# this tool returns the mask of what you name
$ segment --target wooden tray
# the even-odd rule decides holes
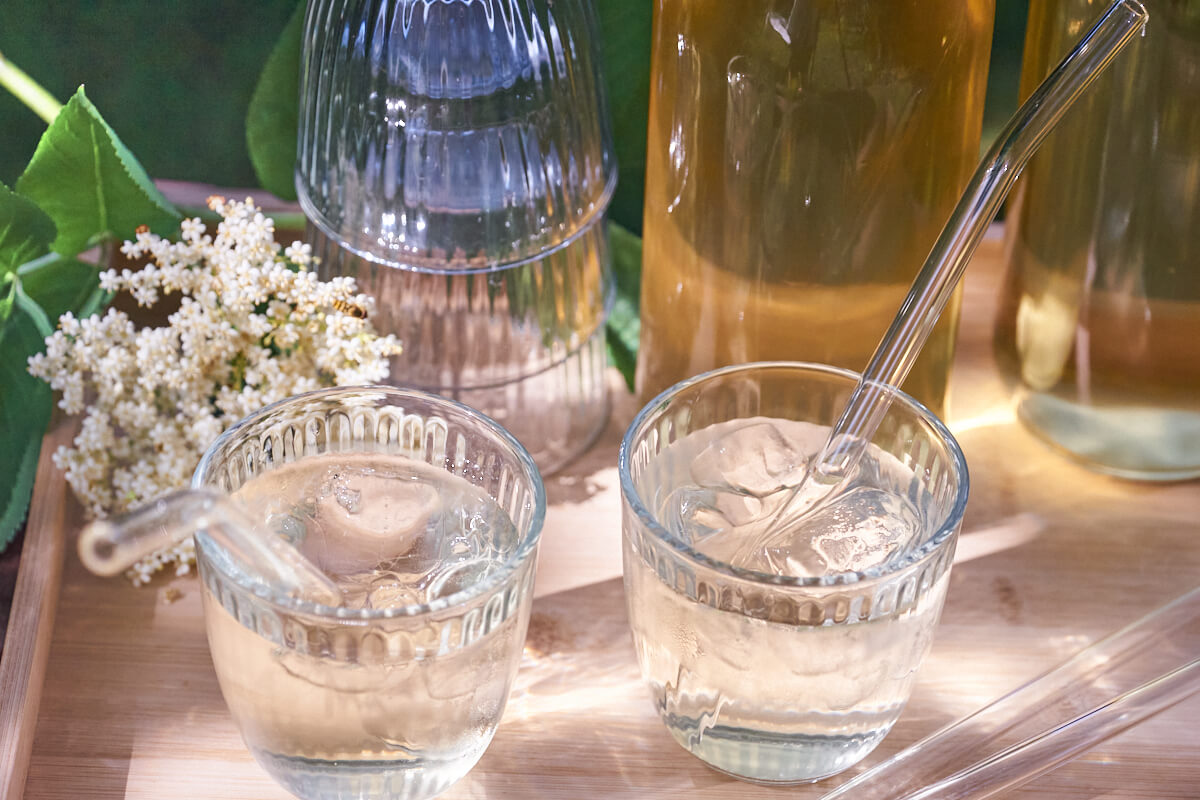
[[[1195,484],[1152,486],[1119,482],[1087,472],[1046,449],[1014,421],[1009,396],[992,363],[991,327],[999,281],[999,242],[986,241],[968,277],[954,387],[954,428],[971,464],[972,494],[943,621],[910,705],[894,731],[865,764],[871,764],[1018,685],[1099,637],[1200,583],[1200,493]],[[63,506],[61,479],[43,463],[28,546],[45,555],[25,560],[21,572],[57,599],[57,615],[32,616],[14,608],[9,650],[49,643],[40,708],[36,701],[37,675],[20,685],[0,674],[0,734],[20,746],[0,751],[9,783],[5,799],[21,797],[19,777],[26,769],[25,798],[289,797],[252,762],[223,704],[208,657],[195,578],[164,580],[147,590],[91,577],[57,542],[72,542],[79,521],[73,505]],[[580,463],[548,483],[551,505],[543,540],[536,600],[522,669],[501,727],[483,760],[445,798],[816,797],[845,777],[787,792],[737,782],[708,769],[677,746],[659,722],[641,682],[628,633],[620,581],[619,500],[615,463],[618,439],[637,408],[615,383],[616,408],[605,435]],[[1007,796],[1035,798],[1196,798],[1200,789],[1200,701],[1192,699]],[[57,563],[64,565],[61,586],[52,579]]]

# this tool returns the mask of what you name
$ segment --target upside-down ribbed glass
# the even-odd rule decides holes
[[[589,0],[310,0],[305,24],[300,127],[296,182],[322,276],[350,275],[377,300],[376,328],[399,336],[405,350],[392,360],[392,381],[450,395],[502,421],[528,447],[542,469],[554,469],[589,444],[608,414],[604,385],[604,323],[614,295],[603,219],[617,174],[599,65],[597,27]]]
[[[730,420],[763,417],[831,425],[857,383],[858,374],[826,366],[782,361],[728,367],[673,386],[645,407],[626,432],[619,459],[623,506],[624,571],[628,609],[640,665],[661,718],[680,745],[713,767],[743,779],[776,784],[807,782],[837,773],[865,757],[891,729],[911,693],[917,669],[929,648],[944,600],[968,490],[967,467],[957,444],[942,423],[908,395],[898,394],[872,443],[912,472],[905,493],[924,524],[905,555],[880,568],[806,578],[754,572],[710,558],[669,531],[655,515],[660,500],[690,477],[672,470],[662,455],[668,447],[693,433]]]
[[[300,798],[430,798],[464,776],[482,755],[498,726],[520,658],[532,600],[537,547],[546,508],[541,478],[529,455],[504,429],[467,407],[426,393],[380,387],[326,390],[283,400],[247,418],[221,436],[206,452],[192,480],[193,488],[210,487],[233,493],[252,478],[302,460],[330,454],[375,454],[423,462],[466,480],[491,496],[516,527],[516,542],[491,542],[503,563],[479,581],[429,603],[373,609],[334,608],[291,597],[248,573],[209,540],[197,536],[197,553],[211,654],[223,696],[254,758],[282,785]]]

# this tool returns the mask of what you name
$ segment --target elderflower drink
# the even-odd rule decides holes
[[[654,704],[669,732],[689,752],[721,771],[756,782],[785,784],[813,781],[839,772],[865,757],[890,731],[911,693],[919,666],[930,646],[949,583],[949,569],[966,496],[966,474],[961,454],[943,426],[906,396],[898,399],[843,494],[818,506],[826,490],[809,482],[793,495],[829,434],[828,415],[836,413],[855,382],[854,374],[821,366],[777,363],[726,369],[683,383],[647,407],[627,433],[620,469],[624,494],[624,575],[630,622],[641,669]],[[811,509],[799,521],[780,525],[775,514],[790,502]]]
[[[343,402],[372,395],[401,405],[338,407],[335,402],[314,413],[307,395],[265,410],[270,418],[292,403],[305,413],[239,426],[216,443],[222,465],[200,464],[207,477],[226,484],[236,502],[271,535],[285,539],[339,587],[343,602],[335,608],[284,595],[265,585],[205,539],[198,542],[208,640],[222,693],[255,759],[289,791],[301,798],[385,797],[413,799],[434,797],[467,773],[480,758],[496,731],[520,659],[532,595],[534,556],[544,503],[540,481],[530,459],[502,429],[469,409],[433,396],[390,390],[332,390],[322,399]]]

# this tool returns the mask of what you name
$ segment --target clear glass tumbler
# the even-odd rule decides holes
[[[385,388],[331,389],[291,398],[268,407],[232,427],[211,446],[195,472],[192,485],[227,491],[252,516],[290,539],[325,571],[358,572],[357,589],[367,600],[334,608],[294,598],[249,573],[205,537],[197,537],[197,555],[211,656],[224,698],[255,760],[280,783],[299,798],[429,798],[464,776],[482,755],[497,728],[520,659],[528,621],[545,498],[540,476],[526,450],[498,424],[458,403],[420,392]],[[311,495],[299,489],[313,465],[332,477],[368,458],[368,482],[337,487],[336,500],[358,529],[318,522]],[[439,588],[420,602],[406,602],[404,579],[432,566]],[[414,511],[403,498],[423,497],[426,520],[413,526]],[[336,580],[346,592],[355,589],[344,575]],[[245,494],[265,481],[274,490]],[[474,511],[485,506],[496,516],[485,519]]]
[[[713,466],[701,458],[674,457],[692,438],[709,439],[715,427],[760,418],[806,424],[816,449],[857,382],[856,374],[829,366],[772,361],[720,369],[675,385],[645,407],[624,436],[619,462],[623,504],[624,577],[629,616],[640,665],[657,710],[673,737],[687,750],[714,768],[745,780],[781,784],[807,782],[835,774],[865,757],[891,729],[910,695],[918,668],[929,648],[947,590],[950,569],[968,492],[967,467],[957,444],[942,423],[908,395],[899,394],[872,442],[876,460],[899,478],[896,487],[917,512],[914,538],[889,560],[863,569],[798,577],[743,568],[716,556],[703,537],[689,541],[669,522],[668,498]],[[739,459],[722,443],[723,470],[737,481],[779,467],[778,450],[748,451]],[[728,493],[714,504],[725,509],[729,501],[768,505],[769,499]]]
[[[615,296],[604,218],[618,176],[600,66],[598,29],[591,0],[310,0],[306,13],[296,185],[322,278],[347,274],[376,299],[375,328],[398,336],[404,349],[391,360],[391,381],[453,397],[494,417],[526,445],[543,471],[553,470],[584,449],[607,419],[605,321]]]

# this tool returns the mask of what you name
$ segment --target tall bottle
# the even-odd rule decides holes
[[[297,187],[324,278],[348,274],[377,299],[376,329],[399,336],[404,351],[392,360],[391,382],[451,396],[492,416],[520,439],[544,472],[558,467],[587,446],[606,421],[604,322],[614,297],[604,217],[615,184],[616,169],[598,54],[597,26],[590,0],[310,0],[306,16]]]
[[[999,362],[1016,387],[1019,417],[1040,437],[1091,467],[1130,478],[1175,479],[1200,475],[1200,0],[1144,0],[1151,17],[1143,39],[1137,40],[1067,117],[1029,165],[1014,194],[1007,220],[1007,273],[995,338]],[[1102,5],[1084,0],[1031,2],[1022,76],[1022,93],[1028,93],[1067,51],[1071,40],[1103,13]]]
[[[687,376],[730,363],[775,359],[818,361],[861,371],[898,308],[978,160],[995,0],[905,0],[883,4],[860,0],[656,0],[647,166],[639,391],[646,397]],[[958,313],[957,299],[945,314],[904,388],[943,414]]]

